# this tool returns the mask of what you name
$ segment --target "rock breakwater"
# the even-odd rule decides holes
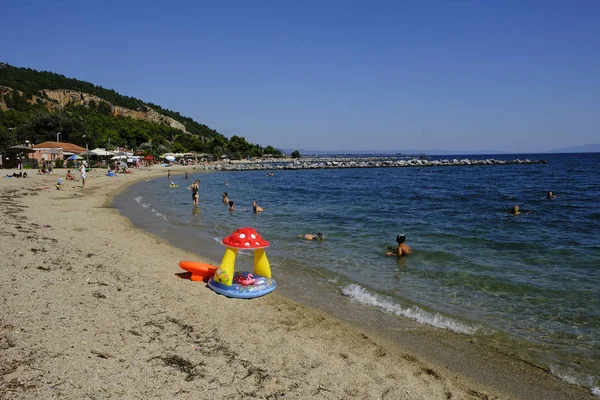
[[[236,161],[232,162],[228,161],[197,166],[196,169],[223,171],[268,170],[289,170],[312,169],[358,168],[431,167],[470,166],[483,166],[525,164],[546,164],[545,160],[516,159],[512,160],[484,159],[480,160],[463,158],[464,159],[440,159],[432,160],[416,158],[408,159],[359,158],[313,158],[309,159],[295,159],[291,161],[271,160],[249,161]]]

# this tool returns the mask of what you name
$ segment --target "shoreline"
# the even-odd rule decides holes
[[[215,398],[236,397],[311,398],[492,399],[569,399],[594,398],[587,389],[568,384],[542,370],[480,346],[477,341],[444,331],[424,329],[408,319],[395,318],[397,337],[384,337],[377,333],[378,318],[366,321],[362,327],[353,325],[353,314],[369,308],[346,300],[345,322],[327,313],[326,304],[305,306],[275,293],[248,302],[218,296],[201,283],[183,279],[177,262],[197,255],[172,246],[152,234],[137,229],[112,206],[112,199],[130,184],[166,175],[166,168],[107,178],[100,169],[88,174],[88,186],[84,189],[69,181],[60,192],[53,185],[62,174],[0,181],[4,233],[0,238],[6,259],[0,275],[3,298],[0,322],[0,366],[0,398],[27,398],[61,396],[72,398],[95,396],[199,398],[202,394]],[[172,173],[182,173],[190,167],[170,167]]]

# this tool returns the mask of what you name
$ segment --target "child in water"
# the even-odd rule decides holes
[[[324,240],[325,238],[325,236],[321,233],[320,232],[316,234],[309,234],[301,235],[297,236],[306,240],[312,240],[317,241]]]
[[[408,245],[404,243],[407,237],[403,234],[399,234],[396,239],[398,246],[395,250],[395,251],[386,252],[386,256],[397,256],[399,257],[405,255],[409,255],[412,251],[411,249]]]

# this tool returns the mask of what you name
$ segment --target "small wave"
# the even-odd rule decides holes
[[[408,308],[404,308],[397,303],[389,299],[374,294],[369,292],[364,288],[357,284],[350,284],[342,289],[343,294],[360,303],[369,305],[373,305],[387,312],[412,319],[420,323],[445,329],[459,333],[468,334],[472,334],[476,332],[477,328],[470,327],[437,313],[431,313],[423,310],[415,306]]]
[[[141,196],[136,196],[134,200],[144,208],[149,208],[150,206],[150,204],[148,203],[144,203],[143,200],[144,198]]]
[[[163,220],[168,221],[167,217],[163,214],[159,212],[154,209],[151,210],[155,213],[155,214],[157,217],[161,217]]]
[[[583,386],[589,388],[592,394],[600,398],[600,387],[593,385],[598,383],[597,380],[598,379],[588,375],[574,372],[569,368],[567,369],[556,366],[551,366],[550,369],[551,374],[568,383],[574,385]]]

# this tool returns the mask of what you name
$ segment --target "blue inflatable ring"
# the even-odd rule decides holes
[[[242,298],[246,299],[259,297],[267,294],[275,290],[276,286],[275,280],[252,274],[255,280],[256,279],[255,283],[247,286],[234,283],[229,286],[216,281],[212,278],[209,280],[208,285],[214,291],[227,297],[236,298]],[[250,272],[241,271],[235,273],[235,276],[243,276],[245,279]]]

